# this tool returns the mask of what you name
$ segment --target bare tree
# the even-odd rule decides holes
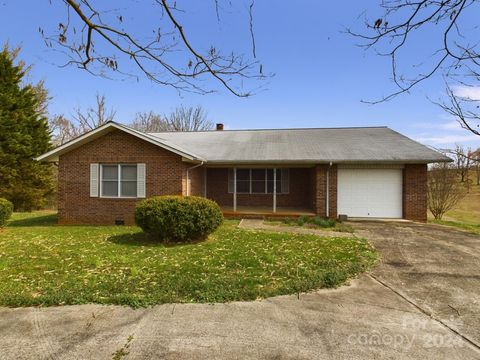
[[[57,146],[65,143],[76,137],[94,129],[106,123],[115,119],[116,112],[112,109],[108,110],[106,104],[106,99],[104,95],[96,94],[96,104],[86,109],[77,108],[74,115],[72,115],[73,120],[68,119],[63,115],[55,115],[49,119],[49,125],[52,135],[52,143]]]
[[[383,0],[380,5],[382,13],[380,17],[371,18],[365,17],[366,32],[358,32],[347,29],[348,33],[360,39],[361,45],[366,49],[374,49],[379,55],[388,57],[391,64],[391,71],[395,90],[377,100],[368,102],[375,103],[389,100],[400,94],[408,92],[416,86],[438,73],[444,76],[447,86],[447,95],[450,102],[437,102],[442,108],[457,119],[461,126],[475,134],[480,136],[479,130],[480,122],[477,99],[457,95],[452,87],[454,83],[466,86],[480,86],[480,44],[477,40],[478,36],[478,28],[475,24],[469,28],[468,21],[465,21],[467,14],[477,14],[480,9],[480,2],[475,0],[447,0],[443,1],[431,0]],[[402,56],[404,51],[411,45],[412,39],[421,34],[427,34],[431,38],[422,41],[426,47],[431,46],[430,55],[424,58],[414,57],[411,64],[405,63],[405,58],[412,58]],[[420,50],[414,53],[421,54]]]
[[[189,91],[204,94],[215,91],[204,83],[205,78],[211,78],[235,96],[249,96],[252,92],[243,90],[243,82],[248,79],[264,79],[262,65],[257,61],[253,31],[253,8],[254,0],[245,0],[250,6],[245,7],[248,12],[248,26],[250,31],[253,60],[230,49],[223,51],[213,44],[199,44],[192,41],[191,34],[199,30],[188,25],[188,15],[197,16],[193,5],[182,7],[176,1],[155,0],[143,5],[131,0],[131,6],[150,15],[155,13],[154,21],[149,23],[150,16],[146,16],[143,25],[151,30],[143,32],[133,31],[134,22],[139,19],[131,19],[129,6],[120,8],[107,8],[103,2],[92,0],[64,0],[57,2],[51,2],[52,6],[64,5],[66,9],[66,19],[58,22],[58,27],[53,34],[47,34],[41,26],[39,30],[47,46],[63,52],[70,59],[66,65],[73,64],[94,74],[104,76],[130,76],[138,79],[138,72],[157,84],[173,87],[179,91]],[[216,21],[220,21],[220,15],[235,13],[234,4],[228,0],[214,0],[209,3],[203,1],[200,6],[205,7],[212,6],[212,13],[215,17]],[[133,64],[136,71],[131,70]]]
[[[213,123],[208,118],[206,111],[201,106],[191,107],[186,107],[182,105],[176,108],[171,114],[162,116],[152,112],[146,113],[137,113],[135,120],[129,125],[140,131],[149,132],[176,131],[194,131],[211,130],[213,127]]]
[[[140,131],[148,133],[168,131],[169,129],[167,121],[160,115],[154,113],[152,111],[148,112],[137,113],[134,120],[130,125],[132,127]]]
[[[468,181],[469,175],[470,165],[470,159],[469,154],[471,151],[471,149],[466,150],[462,145],[456,144],[455,149],[450,152],[455,156],[455,165],[458,173],[460,177],[460,181],[462,182]]]
[[[453,208],[466,194],[465,187],[458,180],[457,174],[454,168],[445,163],[436,164],[428,171],[428,207],[435,219],[441,220],[445,213]]]
[[[474,159],[473,166],[475,170],[476,178],[476,184],[477,186],[480,185],[480,148],[478,149],[472,153],[471,157]]]
[[[88,109],[84,110],[77,108],[73,117],[77,124],[75,125],[80,129],[80,133],[84,133],[88,131],[92,130],[108,122],[114,120],[116,113],[113,109],[108,110],[106,106],[106,102],[105,95],[96,94],[96,102],[95,106],[87,108]]]
[[[213,123],[208,120],[207,114],[201,106],[193,107],[188,107],[180,106],[166,118],[167,123],[170,130],[175,131],[192,131],[209,130],[213,128]]]
[[[51,132],[52,142],[54,146],[58,146],[63,144],[72,139],[80,135],[80,129],[77,127],[69,120],[62,115],[55,115],[49,119],[49,127]]]

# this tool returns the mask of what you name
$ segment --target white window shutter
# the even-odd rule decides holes
[[[90,165],[90,197],[98,197],[99,195],[99,164],[97,163],[93,163],[91,164]]]
[[[145,198],[146,196],[146,165],[143,163],[138,163],[137,166],[137,197],[140,198]]]

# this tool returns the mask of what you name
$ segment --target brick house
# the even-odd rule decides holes
[[[316,215],[334,218],[341,214],[356,218],[401,218],[419,221],[427,221],[427,163],[444,162],[450,159],[386,127],[255,130],[241,130],[223,131],[223,125],[217,124],[217,131],[144,133],[118,123],[110,122],[41,156],[37,160],[58,163],[58,206],[59,222],[66,224],[112,224],[116,222],[132,224],[135,204],[139,199],[159,195],[190,195],[203,196],[216,201],[227,215],[257,215],[280,216]]]

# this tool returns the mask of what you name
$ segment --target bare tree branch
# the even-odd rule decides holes
[[[468,130],[474,134],[480,136],[480,116],[478,112],[480,104],[480,99],[472,99],[470,98],[457,96],[451,87],[447,86],[446,92],[449,100],[449,102],[434,102],[446,112],[454,117],[464,129]]]
[[[143,75],[155,83],[172,87],[178,90],[206,94],[215,91],[215,87],[207,86],[204,81],[210,77],[214,79],[224,88],[236,96],[243,97],[251,95],[251,91],[243,89],[244,80],[249,79],[253,81],[266,79],[262,71],[256,71],[257,61],[245,59],[243,55],[232,53],[224,56],[213,44],[204,52],[193,44],[177,14],[187,14],[177,7],[177,3],[164,0],[155,0],[151,5],[141,5],[160,13],[157,24],[152,25],[152,36],[145,37],[128,30],[126,10],[122,9],[103,10],[100,3],[93,0],[61,0],[67,10],[67,21],[59,23],[57,35],[46,36],[41,27],[39,31],[48,47],[55,48],[68,56],[69,60],[66,65],[75,65],[96,75],[105,76],[109,73],[138,78],[129,68],[128,64],[133,63]],[[254,58],[256,58],[256,53],[253,29],[253,19],[250,7],[249,22]],[[218,22],[219,16],[219,0],[215,0],[215,9]],[[225,0],[227,4],[231,5],[229,1]]]
[[[255,2],[256,1],[252,0],[249,7],[249,25],[251,37],[252,45],[252,49],[253,57],[256,58],[256,49],[255,38],[253,28],[253,9]]]
[[[462,35],[460,19],[462,15],[466,10],[474,12],[473,6],[478,6],[478,0],[421,0],[417,1],[405,0],[382,0],[381,5],[383,16],[373,21],[366,18],[365,23],[367,30],[366,34],[347,29],[348,33],[361,40],[361,46],[367,49],[375,48],[379,55],[390,57],[392,78],[397,90],[377,100],[365,102],[377,103],[389,100],[400,94],[408,92],[414,87],[439,72],[452,76],[465,75],[469,72],[467,68],[478,65],[480,58],[480,48],[476,39],[469,39]],[[430,43],[439,45],[423,65],[426,71],[421,71],[417,64],[411,65],[414,75],[408,76],[403,72],[399,72],[399,54],[406,47],[413,36],[423,31],[427,32],[429,27],[435,27],[434,37]],[[451,34],[454,29],[456,34]]]

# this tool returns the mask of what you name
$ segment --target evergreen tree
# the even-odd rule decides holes
[[[18,211],[30,211],[44,206],[45,198],[53,192],[52,165],[38,162],[33,159],[50,149],[50,136],[44,103],[46,100],[44,88],[39,92],[39,87],[22,83],[26,70],[22,62],[14,64],[18,50],[10,51],[6,45],[0,53],[0,196],[10,200],[14,205],[14,209]]]

